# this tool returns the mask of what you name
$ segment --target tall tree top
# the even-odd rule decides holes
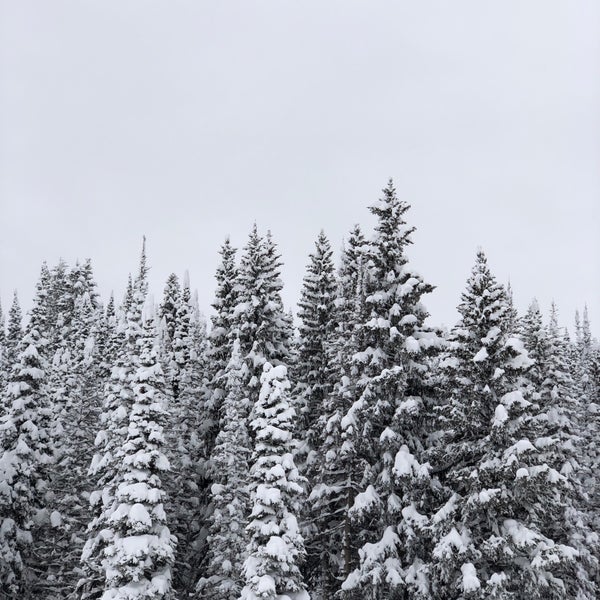
[[[510,312],[505,289],[496,279],[490,271],[484,251],[480,248],[477,252],[475,263],[467,283],[466,291],[462,295],[458,310],[462,318],[462,325],[471,331],[484,337],[491,326],[497,326],[505,333],[509,327],[510,319]]]
[[[379,201],[370,207],[370,211],[376,216],[378,220],[375,230],[374,244],[377,249],[373,257],[375,264],[384,274],[393,270],[396,271],[407,262],[404,252],[405,246],[412,243],[410,236],[415,231],[415,227],[407,227],[403,216],[410,208],[409,204],[398,199],[393,182],[390,178],[387,186],[382,191],[382,196]]]

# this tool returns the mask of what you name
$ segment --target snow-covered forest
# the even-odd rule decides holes
[[[355,226],[334,258],[333,243],[321,232],[309,257],[295,320],[281,299],[280,258],[275,236],[254,227],[239,252],[226,239],[221,248],[212,315],[207,324],[186,276],[170,275],[162,291],[149,292],[147,276],[152,260],[151,241],[129,279],[125,298],[101,297],[90,262],[42,264],[30,314],[22,315],[17,294],[1,318],[0,527],[0,599],[163,600],[175,599],[268,600],[396,599],[401,600],[592,600],[598,597],[600,500],[599,477],[600,352],[583,305],[581,315],[561,315],[554,305],[544,314],[534,299],[524,315],[514,309],[511,290],[493,276],[483,250],[478,251],[457,305],[461,320],[448,331],[428,323],[427,296],[434,286],[411,268],[406,251],[412,236],[409,205],[397,196],[391,180],[370,209],[376,223],[373,232]],[[457,272],[469,273],[469,265],[458,265]]]

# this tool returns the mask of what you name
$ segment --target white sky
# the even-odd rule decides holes
[[[254,220],[272,230],[284,257],[285,301],[295,309],[307,256],[322,226],[337,250],[353,223],[372,224],[367,208],[391,175],[401,196],[411,203],[410,223],[418,227],[411,250],[412,265],[439,289],[426,301],[435,322],[454,323],[457,303],[479,244],[486,250],[492,269],[501,281],[511,280],[520,310],[536,295],[544,311],[554,297],[565,323],[571,326],[574,310],[587,302],[594,331],[600,334],[600,4],[595,0],[316,1],[146,0],[0,0],[0,294],[5,312],[15,287],[28,307],[41,262],[91,257],[103,297],[113,288],[120,298],[128,272],[136,267],[142,233],[147,235],[153,292],[160,297],[168,272],[188,269],[206,313],[212,298],[218,247],[227,233],[240,248]]]

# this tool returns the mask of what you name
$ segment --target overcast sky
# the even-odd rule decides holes
[[[587,302],[595,333],[600,335],[600,4],[597,0],[311,1],[0,0],[0,295],[5,310],[15,287],[28,308],[41,262],[91,257],[102,295],[122,293],[128,272],[136,268],[142,234],[147,234],[153,292],[159,297],[168,273],[188,270],[204,311],[209,312],[219,247],[226,234],[241,248],[253,222],[272,231],[284,258],[285,303],[295,308],[308,253],[322,227],[337,250],[353,223],[373,225],[367,208],[391,175],[401,196],[413,206],[407,217],[418,228],[410,252],[413,267],[438,288],[426,303],[435,322],[454,323],[456,306],[479,245],[484,247],[492,269],[502,282],[511,281],[519,310],[536,295],[544,311],[555,298],[564,324],[571,325],[575,309]]]

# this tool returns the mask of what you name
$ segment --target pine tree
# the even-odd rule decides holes
[[[253,482],[251,493],[252,510],[247,528],[250,540],[243,570],[245,585],[239,597],[243,600],[309,600],[300,570],[300,565],[304,557],[304,546],[297,521],[298,503],[303,481],[295,466],[292,453],[294,449],[293,422],[295,415],[289,394],[290,387],[285,366],[281,365],[274,367],[268,362],[263,365],[259,398],[253,409],[251,425],[256,440],[253,454],[251,471]]]
[[[427,530],[432,537],[431,561],[423,574],[430,577],[429,585],[422,585],[419,597],[440,600],[459,598],[570,598],[574,559],[577,552],[563,536],[558,539],[555,524],[564,517],[565,476],[545,462],[549,445],[554,444],[535,418],[540,406],[523,376],[532,364],[521,341],[510,334],[510,309],[505,290],[491,274],[484,254],[480,250],[459,307],[461,319],[451,338],[451,346],[442,364],[447,371],[448,399],[440,407],[438,429],[443,432],[431,456],[439,484],[447,489],[445,498],[427,524]]]
[[[251,446],[244,416],[248,410],[248,399],[244,397],[243,385],[245,366],[241,360],[239,344],[236,339],[233,346],[231,358],[226,370],[226,394],[223,404],[223,415],[218,436],[211,456],[210,475],[212,480],[211,493],[214,509],[210,518],[210,529],[206,570],[206,576],[199,581],[195,597],[215,600],[238,600],[242,586],[241,575],[248,541],[245,529],[247,516],[250,512],[248,490],[248,475]]]
[[[3,598],[10,599],[29,598],[30,589],[36,578],[36,571],[40,566],[35,557],[34,536],[35,520],[46,507],[45,495],[48,487],[47,468],[53,457],[49,432],[50,412],[44,390],[46,364],[43,358],[42,348],[45,343],[38,330],[33,314],[24,337],[17,344],[17,360],[11,372],[5,402],[7,409],[0,422],[0,446],[2,453],[0,460],[0,591]],[[12,324],[17,324],[17,310],[12,310]],[[13,326],[13,334],[18,329]]]

